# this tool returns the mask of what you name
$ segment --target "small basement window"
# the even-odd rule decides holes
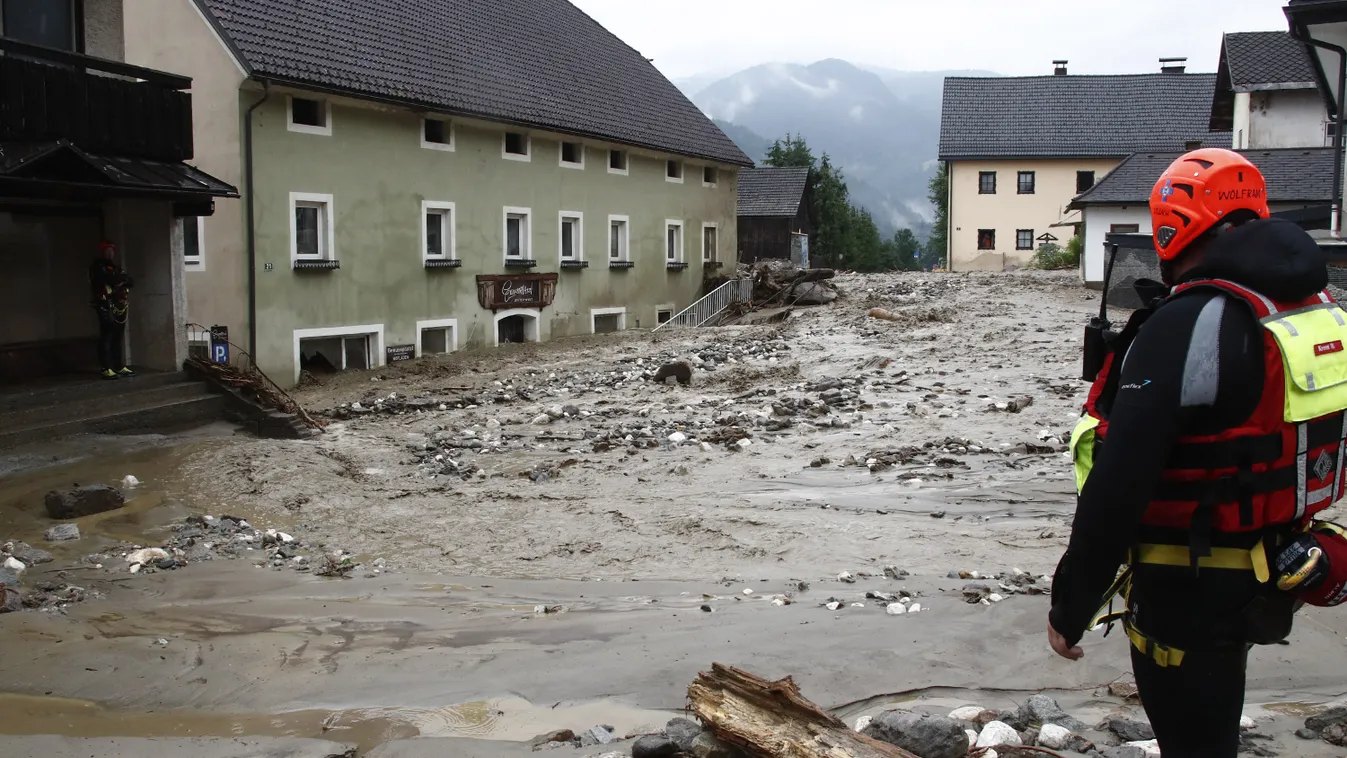
[[[529,155],[529,140],[528,136],[522,133],[514,132],[506,132],[504,138],[504,152],[507,157],[513,156],[514,157],[527,158]]]
[[[424,326],[420,330],[420,352],[421,356],[446,354],[454,351],[456,346],[455,327],[452,323],[448,324],[442,323],[436,323]]]
[[[713,166],[708,166],[703,168],[703,185],[709,187],[715,187],[718,183],[718,169]]]
[[[573,167],[579,167],[583,166],[584,160],[584,149],[582,144],[575,142],[561,142],[561,163]]]
[[[657,324],[663,324],[671,320],[674,314],[673,309],[659,309],[657,312]]]
[[[683,181],[683,162],[676,160],[668,160],[666,170],[666,179],[671,182],[680,183]]]
[[[996,246],[995,239],[995,230],[991,229],[979,229],[977,233],[977,248],[980,250],[994,250]]]
[[[626,151],[613,149],[609,151],[609,171],[616,173],[626,173],[628,170],[628,156]]]
[[[1133,234],[1139,233],[1139,224],[1132,223],[1134,224],[1110,224],[1110,233]]]

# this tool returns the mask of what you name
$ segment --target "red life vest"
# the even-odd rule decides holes
[[[1143,526],[1234,533],[1252,533],[1279,526],[1302,528],[1316,515],[1344,495],[1343,457],[1347,430],[1347,411],[1339,410],[1299,423],[1286,422],[1288,393],[1282,348],[1271,331],[1263,328],[1265,370],[1262,396],[1254,412],[1244,422],[1213,435],[1186,435],[1177,440],[1142,521]],[[1279,322],[1294,335],[1294,327],[1278,318],[1317,309],[1331,309],[1340,326],[1346,326],[1334,300],[1326,291],[1297,302],[1276,302],[1246,287],[1222,280],[1202,280],[1175,287],[1166,302],[1197,289],[1215,289],[1248,305],[1262,323]],[[1094,446],[1107,438],[1107,414],[1116,391],[1122,356],[1149,313],[1139,310],[1112,348],[1088,395],[1083,413],[1100,421],[1094,429]],[[1341,341],[1313,346],[1318,351],[1342,351]]]

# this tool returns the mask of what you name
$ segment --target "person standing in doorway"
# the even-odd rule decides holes
[[[91,290],[91,303],[97,315],[99,325],[98,354],[102,377],[108,380],[135,376],[135,372],[125,365],[123,354],[125,327],[129,311],[128,296],[133,284],[132,279],[116,262],[116,248],[111,242],[102,242],[99,247],[99,254],[90,266],[89,275]]]

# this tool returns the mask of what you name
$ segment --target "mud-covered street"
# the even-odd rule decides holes
[[[840,275],[841,300],[758,325],[604,335],[462,353],[309,382],[295,397],[328,428],[312,441],[258,440],[219,425],[181,437],[92,439],[7,453],[0,489],[0,542],[21,541],[51,553],[51,561],[26,567],[24,588],[48,586],[26,611],[0,615],[0,737],[24,754],[65,755],[57,736],[115,738],[97,749],[121,756],[254,739],[259,755],[423,755],[526,755],[536,734],[608,724],[620,738],[658,730],[684,703],[688,683],[715,660],[772,677],[793,675],[806,695],[851,723],[908,700],[942,713],[956,707],[1012,708],[1041,689],[1084,720],[1140,707],[1108,693],[1109,683],[1130,678],[1123,635],[1087,637],[1085,661],[1073,664],[1052,656],[1044,636],[1050,575],[1069,534],[1074,489],[1065,444],[1087,387],[1080,379],[1080,329],[1099,304],[1073,274]],[[1331,746],[1290,736],[1308,712],[1345,694],[1341,613],[1302,614],[1290,647],[1260,648],[1252,656],[1248,712],[1268,734],[1263,746],[1286,755],[1336,755]],[[81,539],[48,543],[43,493],[75,484],[120,483],[134,475],[122,509],[77,519]],[[689,385],[652,381],[657,370],[677,360],[694,368]],[[601,744],[558,753],[586,757],[623,748]],[[129,564],[135,549],[158,547],[165,553]]]

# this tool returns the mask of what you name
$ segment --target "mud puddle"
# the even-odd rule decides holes
[[[362,753],[386,741],[419,737],[452,737],[523,742],[547,732],[563,729],[580,731],[596,724],[613,725],[619,734],[654,730],[675,714],[635,708],[609,701],[574,704],[536,705],[517,697],[503,697],[437,708],[399,708],[317,709],[268,714],[234,714],[188,709],[145,711],[111,709],[91,701],[50,697],[0,694],[0,735],[58,734],[77,737],[283,737],[316,738],[356,744]]]

